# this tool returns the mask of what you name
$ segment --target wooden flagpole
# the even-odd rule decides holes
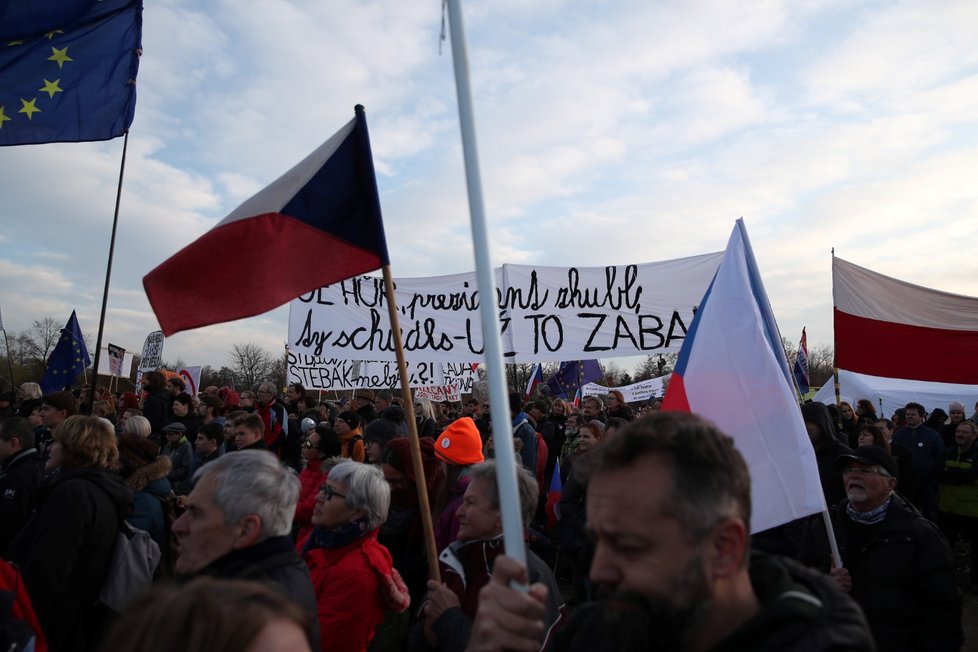
[[[394,341],[406,421],[408,426],[412,464],[415,476],[424,536],[430,579],[440,583],[440,572],[438,562],[438,554],[433,531],[433,523],[420,447],[420,443],[403,346],[394,291],[394,286],[389,265],[384,265],[382,269],[385,295],[388,308],[391,331]]]

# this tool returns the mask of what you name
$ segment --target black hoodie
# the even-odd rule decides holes
[[[821,428],[823,435],[821,441],[815,449],[820,479],[827,505],[831,507],[839,502],[845,497],[845,493],[841,471],[835,467],[836,458],[844,454],[851,453],[851,449],[836,439],[836,432],[825,404],[818,402],[809,402],[802,405],[802,415],[805,422],[815,423]]]

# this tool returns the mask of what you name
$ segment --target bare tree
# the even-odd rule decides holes
[[[250,388],[259,382],[269,377],[276,359],[267,351],[254,342],[244,344],[233,344],[230,356],[230,366],[235,376],[242,384],[242,388]]]
[[[51,352],[61,336],[61,326],[53,317],[45,317],[40,320],[34,320],[31,327],[23,334],[27,339],[27,352],[34,361],[45,365]]]
[[[669,374],[674,370],[678,357],[678,353],[663,353],[661,354],[650,354],[637,367],[632,375],[632,382],[638,382],[658,377]]]
[[[828,344],[819,344],[809,349],[809,371],[810,385],[813,387],[819,387],[831,382],[833,374],[834,360],[834,348]]]

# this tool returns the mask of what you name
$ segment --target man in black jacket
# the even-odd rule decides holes
[[[37,489],[43,475],[43,464],[39,454],[34,446],[35,438],[33,429],[25,418],[11,417],[0,424],[0,557],[6,557],[7,547],[25,523],[37,504]]]
[[[757,554],[749,558],[750,478],[745,462],[730,439],[700,417],[672,412],[659,412],[627,425],[618,434],[580,460],[575,471],[588,477],[587,518],[597,544],[589,577],[604,587],[609,599],[580,607],[564,630],[554,635],[552,650],[611,650],[644,649],[722,651],[873,650],[873,645],[865,620],[853,601],[830,585],[830,580],[789,561]],[[526,644],[544,628],[540,618],[546,589],[534,584],[526,594],[509,587],[510,580],[526,582],[526,571],[508,557],[497,560],[492,580],[482,591],[469,650],[531,649]]]
[[[833,526],[843,564],[843,568],[834,568],[830,562],[828,538],[822,518],[814,521],[813,530],[800,554],[800,561],[830,573],[836,581],[862,608],[873,632],[879,651],[913,650],[938,652],[959,650],[963,640],[961,625],[961,600],[955,580],[953,555],[946,541],[936,526],[894,492],[898,473],[896,461],[884,450],[875,446],[863,446],[839,458],[837,464],[843,470],[846,499],[831,511]]]
[[[172,531],[177,540],[179,554],[175,566],[177,574],[184,577],[202,575],[233,579],[249,579],[267,583],[304,609],[315,624],[316,599],[308,570],[296,551],[289,535],[299,494],[299,481],[295,475],[280,465],[274,455],[266,451],[245,450],[222,456],[199,468],[194,475],[194,487],[187,498],[186,511],[173,524]],[[318,650],[318,626],[315,646]]]

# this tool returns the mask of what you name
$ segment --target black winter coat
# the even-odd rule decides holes
[[[938,652],[959,650],[963,640],[961,624],[961,599],[954,576],[954,560],[951,550],[939,529],[899,496],[893,495],[884,521],[876,525],[857,524],[846,515],[846,500],[830,512],[842,560],[852,579],[852,596],[865,613],[879,649],[887,652],[918,651]],[[800,561],[827,572],[830,566],[830,553],[823,519],[814,519],[811,533],[801,551]],[[857,548],[852,541],[857,538],[865,543]]]
[[[199,574],[226,579],[237,579],[259,581],[275,588],[306,611],[314,627],[315,639],[313,649],[319,649],[319,639],[316,596],[307,566],[298,555],[290,538],[286,536],[275,536],[249,547],[233,550],[201,570]]]
[[[0,468],[0,557],[7,558],[7,549],[11,543],[37,506],[39,485],[43,476],[43,463],[37,449],[32,448],[19,451],[7,459]]]
[[[831,651],[870,652],[875,649],[864,617],[853,601],[835,587],[830,579],[791,560],[755,552],[751,557],[749,570],[752,587],[760,603],[760,611],[712,648],[712,652],[825,652]],[[670,619],[657,618],[642,603],[624,598],[586,604],[574,613],[566,628],[556,632],[548,648],[552,652],[578,651],[597,652],[648,649],[681,649],[680,632],[670,631]]]
[[[93,469],[69,469],[54,476],[41,490],[39,508],[10,546],[8,559],[20,568],[37,615],[52,651],[92,649],[107,623],[101,619],[95,604],[112,555],[120,523],[129,511],[133,494],[116,474]]]

